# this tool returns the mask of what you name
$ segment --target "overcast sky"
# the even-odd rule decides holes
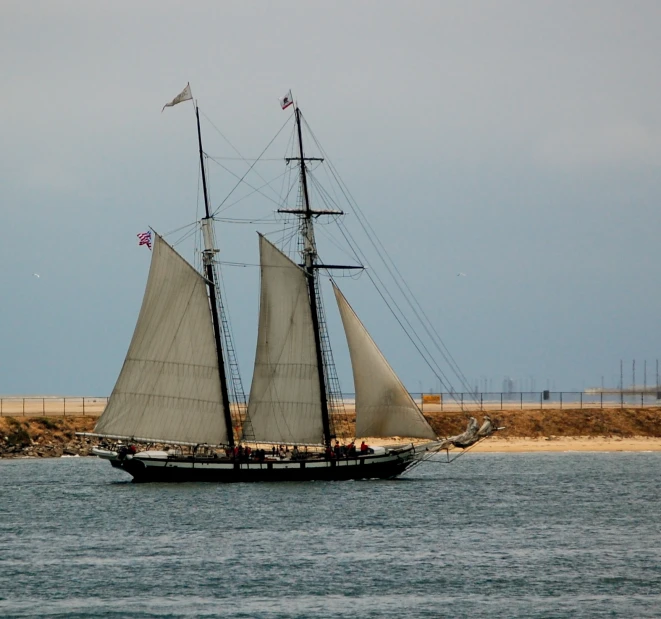
[[[206,151],[223,157],[233,154],[213,125],[247,157],[256,157],[290,115],[276,101],[291,87],[308,121],[469,380],[500,390],[505,375],[541,388],[572,389],[619,381],[619,361],[625,359],[627,383],[631,380],[631,359],[638,359],[637,379],[642,383],[643,360],[648,360],[648,384],[655,382],[655,360],[661,356],[658,321],[661,292],[657,254],[661,195],[661,3],[654,1],[431,1],[171,2],[3,1],[0,5],[0,56],[3,60],[0,126],[0,215],[1,219],[0,394],[109,395],[131,338],[149,264],[149,252],[136,244],[136,234],[151,226],[164,233],[194,221],[199,208],[196,140],[193,107],[187,104],[160,111],[189,81],[202,111]],[[438,382],[361,279],[347,284],[346,295],[410,390],[428,389]],[[257,269],[227,269],[228,298],[246,390],[251,376],[257,318]],[[256,227],[219,225],[218,234],[224,260],[257,261]],[[217,166],[210,178],[215,204],[235,185],[233,178]],[[344,390],[353,389],[342,336],[334,344]],[[275,204],[257,195],[250,202],[250,216],[268,216]],[[248,209],[242,202],[226,214],[241,218]],[[271,178],[285,167],[273,161]]]

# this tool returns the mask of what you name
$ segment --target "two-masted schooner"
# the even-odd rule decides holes
[[[300,108],[293,107],[298,145],[297,160],[302,201],[297,209],[280,209],[299,218],[301,260],[298,264],[260,233],[259,242],[261,287],[256,355],[248,403],[231,401],[233,349],[217,284],[216,249],[206,181],[199,112],[195,102],[201,170],[206,215],[200,222],[204,244],[202,273],[193,267],[158,234],[154,234],[152,259],[142,305],[126,358],[108,403],[91,436],[104,439],[92,452],[133,476],[134,481],[210,481],[221,482],[394,478],[444,445],[434,431],[335,283],[333,287],[349,349],[355,388],[355,437],[404,437],[415,440],[390,446],[357,446],[350,440],[340,444],[336,411],[340,406],[329,370],[331,355],[323,317],[318,270],[334,268],[318,261],[313,219],[331,212],[313,210],[309,197]],[[189,86],[171,105],[191,98]],[[146,451],[136,448],[147,443]]]

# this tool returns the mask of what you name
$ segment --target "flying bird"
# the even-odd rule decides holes
[[[458,278],[460,276],[464,276],[465,278],[466,274],[462,272],[458,272],[460,273],[457,273]]]
[[[40,275],[37,273],[33,273],[33,276],[37,278],[40,278]]]

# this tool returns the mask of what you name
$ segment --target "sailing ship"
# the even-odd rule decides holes
[[[314,233],[314,218],[338,212],[313,209],[310,203],[306,164],[313,159],[305,156],[301,126],[301,110],[293,107],[298,145],[297,160],[302,201],[298,208],[279,210],[299,218],[301,262],[294,261],[260,233],[260,299],[257,342],[253,376],[247,406],[231,388],[240,382],[218,281],[215,240],[206,181],[199,110],[195,102],[200,162],[206,214],[200,223],[204,245],[201,273],[155,232],[151,263],[142,305],[126,357],[108,404],[91,434],[103,440],[92,452],[131,475],[134,481],[211,481],[215,482],[333,480],[396,477],[439,450],[453,446],[452,439],[438,437],[334,281],[333,288],[348,346],[355,386],[355,437],[406,437],[407,441],[385,446],[362,444],[360,449],[342,435],[343,403],[339,392],[324,317],[319,277],[319,269],[354,268],[349,265],[326,265],[319,260]],[[480,428],[468,426],[469,437],[460,434],[462,448],[491,434],[489,421]]]

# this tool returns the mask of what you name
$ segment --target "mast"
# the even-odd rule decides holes
[[[285,157],[285,162],[300,161],[301,185],[304,203],[302,208],[280,208],[277,212],[294,214],[301,218],[301,234],[303,241],[303,264],[299,265],[306,274],[309,301],[311,310],[318,374],[319,388],[321,400],[322,424],[325,444],[329,445],[331,440],[336,437],[332,434],[329,407],[329,399],[332,395],[332,378],[329,374],[329,369],[332,365],[332,359],[329,346],[325,348],[322,333],[322,325],[323,311],[319,304],[317,272],[320,268],[327,269],[361,269],[362,266],[326,264],[319,264],[313,227],[313,218],[322,215],[344,215],[342,210],[327,209],[321,210],[311,208],[309,197],[306,166],[306,161],[316,161],[323,162],[324,158],[310,157],[304,157],[300,109],[295,105],[295,115],[298,137],[299,157]]]
[[[305,161],[303,148],[300,111],[297,105],[295,111],[298,135],[300,162],[301,179],[304,201],[304,207],[302,232],[304,239],[304,267],[307,277],[309,297],[314,333],[321,404],[322,421],[325,445],[330,445],[331,435],[322,350],[321,346],[316,291],[316,271],[315,267],[316,251],[313,229],[312,214],[309,200]]]
[[[213,247],[212,220],[210,212],[204,162],[198,105],[195,105],[197,125],[199,152],[206,217],[202,219],[202,229],[205,247],[203,254],[203,260],[207,279],[214,334],[218,363],[223,409],[226,428],[229,445],[233,447],[235,443],[234,439],[226,374],[220,332],[220,325],[216,294],[216,285],[214,277],[213,258],[217,250]]]

